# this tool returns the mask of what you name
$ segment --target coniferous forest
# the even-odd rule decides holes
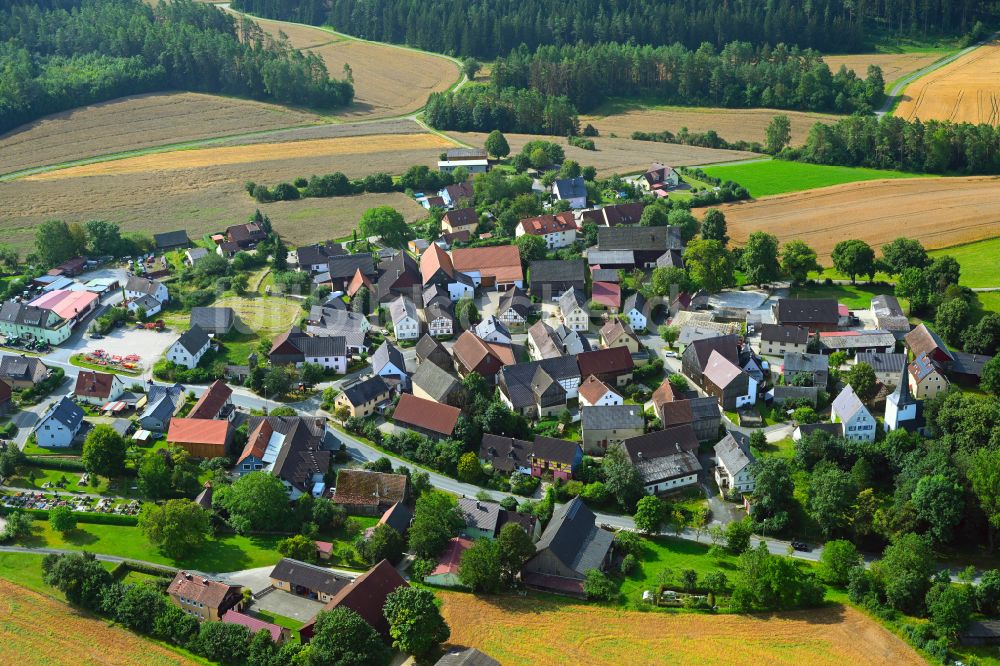
[[[137,0],[0,0],[0,133],[49,113],[127,95],[170,89],[225,93],[257,99],[331,109],[352,103],[353,87],[349,82],[331,79],[321,58],[294,49],[265,35],[256,24],[240,21],[210,5],[184,0],[174,0],[153,8]]]
[[[467,0],[234,0],[233,7],[258,15],[313,24],[329,24],[344,32],[369,39],[406,44],[433,51],[488,58],[506,54],[523,44],[532,50],[541,45],[614,42],[658,46],[680,43],[692,49],[707,41],[719,48],[733,41],[747,41],[756,45],[785,43],[827,52],[861,51],[872,33],[917,34],[961,34],[969,31],[976,20],[992,16],[997,8],[996,0],[923,0],[919,3],[888,0],[732,0],[716,3],[687,0],[656,1],[586,0],[559,2],[552,0],[489,0],[471,3]]]

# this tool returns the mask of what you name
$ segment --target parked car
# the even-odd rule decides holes
[[[667,350],[668,351],[664,351],[664,356],[667,358],[676,358],[678,357],[677,353],[673,351]]]
[[[797,551],[806,552],[811,552],[811,547],[807,543],[800,541],[796,541],[792,540],[791,543],[792,548]]]

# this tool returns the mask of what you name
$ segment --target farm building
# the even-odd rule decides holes
[[[227,611],[237,606],[243,600],[242,589],[239,585],[232,585],[210,579],[202,574],[179,570],[167,588],[167,594],[173,603],[187,614],[195,616],[199,621],[220,621]]]
[[[540,540],[536,545],[537,554],[525,564],[522,573],[522,580],[530,587],[552,592],[584,597],[583,584],[587,572],[592,569],[605,569],[609,561],[614,534],[597,526],[595,516],[578,496],[556,509]]]
[[[170,423],[166,438],[167,442],[179,446],[185,450],[193,457],[207,460],[225,456],[232,436],[232,427],[229,421],[223,420],[184,418],[170,418]]]

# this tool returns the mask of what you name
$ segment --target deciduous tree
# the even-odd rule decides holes
[[[727,225],[724,213],[720,209],[712,208],[707,211],[702,219],[701,226],[701,233],[702,239],[718,241],[723,247],[728,243]]]
[[[856,276],[861,275],[875,276],[875,257],[874,252],[870,246],[862,240],[853,239],[838,242],[831,253],[831,257],[835,268],[840,272],[849,276],[852,284],[856,282]]]
[[[784,274],[796,284],[805,282],[810,272],[820,271],[821,267],[818,262],[816,252],[801,240],[793,240],[788,242],[783,246],[781,256],[781,268]]]
[[[718,240],[703,239],[690,242],[684,252],[684,258],[690,277],[695,283],[709,292],[715,293],[723,288],[734,284],[732,256]]]
[[[209,513],[190,500],[177,499],[168,501],[162,506],[148,504],[144,506],[139,518],[139,527],[149,541],[173,559],[183,559],[204,546],[211,529]]]
[[[407,242],[411,236],[411,231],[404,218],[400,213],[390,206],[379,206],[365,211],[359,222],[359,232],[366,237],[378,236],[386,245],[396,248],[405,248]]]
[[[81,461],[89,473],[113,478],[121,476],[125,472],[126,452],[127,447],[123,438],[108,425],[97,424],[88,434],[85,440],[81,457]]]
[[[384,615],[389,624],[394,647],[406,654],[411,654],[419,657],[428,654],[449,638],[450,631],[437,606],[434,594],[429,590],[406,586],[398,588],[387,596],[384,607]]]
[[[779,276],[780,271],[778,259],[778,238],[772,234],[761,231],[757,231],[750,234],[741,257],[741,265],[745,276],[748,283],[758,285],[764,284],[776,280]]]

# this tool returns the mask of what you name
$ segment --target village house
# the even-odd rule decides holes
[[[545,414],[551,415],[558,414],[565,406],[566,401],[577,398],[581,377],[576,357],[566,356],[504,366],[497,376],[500,398],[510,409],[519,413],[528,418],[540,418],[538,414],[540,407]],[[560,392],[552,384],[556,383],[564,390]]]
[[[411,382],[413,395],[419,398],[457,407],[462,407],[465,402],[465,392],[458,378],[449,371],[431,362],[421,364],[411,378]]]
[[[229,421],[197,418],[181,418],[175,417],[170,420],[166,441],[182,448],[193,457],[208,460],[225,456],[232,437],[233,431],[232,425]]]
[[[610,347],[602,349],[584,352],[577,355],[577,360],[580,370],[580,376],[585,377],[592,375],[609,384],[620,387],[627,385],[633,378],[634,363],[628,347]]]
[[[380,515],[397,502],[407,503],[409,499],[409,479],[404,475],[353,469],[341,468],[338,472],[332,501],[344,507],[348,513],[373,516]]]
[[[154,247],[158,253],[163,253],[188,247],[191,243],[186,230],[176,230],[174,231],[158,233],[153,235]]]
[[[577,226],[572,212],[564,212],[553,215],[543,215],[520,220],[515,231],[516,238],[526,235],[538,236],[544,240],[548,249],[557,249],[573,245],[576,240]]]
[[[663,227],[620,226],[598,229],[598,245],[588,251],[588,260],[592,265],[599,264],[601,268],[613,268],[630,270],[634,268],[656,268],[658,259],[671,249],[682,250],[684,245],[679,228],[667,226]],[[595,250],[600,253],[609,252],[626,253],[622,255],[593,256]]]
[[[862,441],[874,441],[876,436],[876,421],[855,393],[851,386],[847,385],[834,400],[831,405],[831,422],[843,424],[843,435],[846,439]]]
[[[658,196],[666,196],[668,189],[676,187],[680,184],[680,177],[677,171],[670,167],[659,163],[653,163],[649,168],[642,176],[639,182],[643,187]]]
[[[666,378],[652,395],[655,413],[665,428],[688,424],[692,426],[699,441],[710,441],[717,439],[721,420],[718,400],[714,397],[698,397],[696,392],[678,394]]]
[[[636,468],[643,486],[647,494],[659,494],[673,491],[696,484],[702,467],[697,458],[698,442],[691,425],[681,425],[623,440],[621,445],[632,465]]]
[[[579,332],[586,332],[589,328],[589,315],[585,295],[582,291],[578,291],[574,288],[571,288],[562,293],[558,300],[559,310],[562,322],[565,326],[571,330]]]
[[[523,290],[515,286],[508,289],[501,297],[497,312],[497,316],[506,326],[522,326],[526,324],[531,313],[532,307],[531,300]]]
[[[518,248],[513,245],[474,248],[460,248],[452,251],[452,261],[455,271],[468,275],[473,281],[475,286],[504,291],[513,286],[524,288],[522,265]]]
[[[424,579],[425,584],[448,588],[459,587],[463,585],[461,579],[460,572],[462,555],[474,544],[471,539],[461,536],[450,538],[437,559],[437,564]]]
[[[475,327],[475,333],[479,338],[488,343],[494,343],[508,345],[512,344],[512,337],[509,330],[506,327],[497,317],[490,315],[482,319]]]
[[[188,369],[194,369],[210,348],[210,338],[197,324],[181,335],[167,350],[165,356],[168,361]]]
[[[910,390],[916,399],[921,400],[931,399],[949,388],[950,383],[938,366],[933,362],[928,354],[922,353],[915,358],[908,366],[908,383]]]
[[[608,385],[594,375],[589,375],[581,384],[579,388],[579,402],[580,406],[590,406],[595,407],[613,405],[623,405],[624,401],[623,397]]]
[[[583,583],[589,570],[594,569],[604,570],[610,562],[613,533],[597,526],[596,517],[578,496],[556,508],[536,547],[536,555],[525,564],[522,570],[522,580],[529,588],[581,597],[585,595]]]
[[[412,394],[404,393],[400,398],[391,417],[396,424],[430,438],[438,440],[448,438],[453,435],[461,410],[455,407],[418,397]]]
[[[442,232],[447,233],[456,233],[460,231],[466,231],[474,233],[479,223],[479,216],[475,208],[469,207],[451,210],[445,213],[441,221]]]
[[[368,624],[376,630],[387,643],[391,641],[388,622],[385,618],[383,610],[388,595],[400,587],[408,587],[407,583],[387,560],[382,560],[368,571],[355,578],[351,583],[343,588],[324,606],[323,610],[331,611],[337,608],[347,608],[355,612]],[[299,630],[301,643],[306,643],[311,639],[314,633],[315,620],[311,620]]]
[[[938,335],[921,323],[908,333],[905,337],[905,343],[915,358],[925,354],[930,361],[945,367],[955,361],[952,353]]]
[[[232,225],[226,228],[225,232],[226,238],[229,242],[235,243],[242,249],[252,249],[260,242],[266,239],[267,234],[259,224],[254,222],[250,222],[242,224]]]
[[[147,389],[146,397],[137,403],[136,408],[142,410],[138,420],[140,428],[154,432],[165,432],[173,416],[178,413],[184,405],[184,387],[179,384],[168,386],[150,384]]]
[[[373,414],[378,408],[389,400],[393,390],[382,377],[375,375],[343,386],[341,393],[337,395],[334,401],[336,408],[346,407],[352,417],[364,418]]]
[[[393,328],[393,332],[397,340],[415,340],[420,337],[421,326],[416,307],[412,300],[405,296],[400,296],[390,303],[389,310]]]
[[[587,203],[587,193],[586,184],[583,177],[578,177],[566,179],[556,179],[552,186],[552,193],[556,200],[561,201],[567,201],[571,209],[581,209],[586,207]]]
[[[890,331],[870,330],[838,331],[820,332],[817,337],[820,351],[825,354],[841,351],[851,354],[860,353],[892,353],[895,348],[896,338]]]
[[[584,451],[588,454],[603,455],[610,446],[620,444],[623,440],[644,434],[645,421],[642,407],[637,405],[613,405],[609,406],[589,407],[585,406],[580,408],[583,445]]]
[[[420,271],[422,284],[425,288],[435,285],[443,286],[447,291],[452,301],[457,301],[464,297],[471,297],[474,292],[475,284],[471,277],[455,269],[451,256],[444,250],[436,244],[432,244],[420,257]]]
[[[49,370],[38,357],[19,355],[5,355],[0,358],[0,379],[16,389],[30,388],[43,381],[49,376]]]
[[[462,148],[460,149],[451,149],[446,152],[445,159],[437,162],[438,168],[441,173],[452,173],[456,168],[463,167],[469,174],[486,173],[489,169],[489,163],[486,151],[482,149],[472,148]]]
[[[713,351],[703,371],[701,386],[705,392],[717,398],[725,411],[733,411],[745,406],[755,404],[757,395],[758,380],[730,361],[717,351]]]
[[[608,205],[593,210],[583,211],[580,217],[582,223],[591,223],[601,226],[611,227],[623,225],[634,225],[639,223],[646,204],[638,202]]]
[[[610,313],[617,314],[621,307],[621,288],[619,284],[612,282],[603,282],[597,281],[592,283],[591,288],[591,301],[595,306],[602,306],[608,309]]]
[[[181,571],[177,572],[167,588],[167,595],[175,605],[187,614],[195,617],[200,621],[220,621],[227,611],[240,605],[243,600],[242,587],[210,579],[203,574]]]
[[[498,372],[505,366],[511,365],[515,362],[512,349],[509,345],[505,345],[483,341],[471,331],[465,331],[456,341],[452,348],[452,353],[459,373],[463,378],[472,372],[476,372],[489,381],[493,383]]]
[[[378,526],[385,525],[393,529],[405,538],[408,534],[409,528],[413,518],[413,511],[411,507],[401,502],[395,503],[384,512],[375,526],[366,529],[363,533],[365,540],[370,539]]]
[[[642,346],[637,336],[629,325],[617,319],[613,319],[600,328],[600,335],[601,343],[604,348],[623,347],[627,349],[630,354],[638,354],[642,348]]]
[[[459,205],[470,203],[474,200],[474,188],[471,180],[447,186],[438,192],[445,206],[450,208],[454,208]]]
[[[539,478],[549,477],[566,481],[573,479],[574,473],[582,462],[583,454],[579,443],[550,437],[536,436],[532,448],[531,475]]]
[[[781,298],[772,307],[772,312],[775,322],[779,325],[785,325],[802,327],[814,332],[836,331],[839,327],[841,319],[840,307],[836,299],[799,299]]]
[[[562,324],[554,329],[543,321],[538,321],[528,329],[527,346],[529,357],[534,360],[539,360],[564,356],[570,356],[589,351],[590,347],[586,340],[579,333]]]
[[[760,351],[761,355],[782,356],[790,352],[803,354],[807,353],[809,334],[808,329],[798,326],[765,324],[760,327]]]
[[[565,292],[570,289],[574,289],[581,294],[585,294],[586,280],[586,263],[582,260],[536,260],[529,263],[530,291],[532,295],[543,302],[555,301]]]
[[[864,363],[874,368],[877,380],[884,386],[895,386],[904,369],[908,365],[906,353],[881,353],[861,352],[856,355],[855,360],[857,364]]]
[[[418,366],[428,362],[450,371],[453,369],[454,362],[448,350],[438,341],[433,338],[428,334],[425,334],[418,342],[415,347],[415,355]]]
[[[299,271],[305,271],[314,274],[328,270],[328,263],[331,258],[346,255],[347,251],[339,244],[330,242],[313,244],[297,248],[289,253],[289,264],[293,266]]]
[[[480,461],[485,465],[491,466],[494,470],[508,475],[515,472],[527,475],[532,475],[532,464],[534,457],[534,442],[484,432],[479,454]]]
[[[405,359],[401,351],[387,339],[372,355],[369,360],[374,374],[380,376],[392,387],[396,388],[397,392],[409,388],[409,376],[406,369]]]
[[[192,267],[201,260],[210,255],[210,253],[205,247],[197,247],[196,248],[192,248],[185,251],[183,262],[184,264]]]
[[[44,293],[32,301],[29,305],[51,311],[74,326],[83,320],[95,310],[100,301],[99,294],[86,290],[64,289],[56,289]]]
[[[255,617],[230,609],[224,613],[221,619],[221,623],[232,624],[237,624],[246,627],[252,637],[262,630],[266,631],[271,637],[272,641],[279,645],[290,639],[290,629],[266,622]]]
[[[33,432],[36,438],[38,446],[49,448],[70,448],[80,432],[84,422],[84,411],[71,400],[64,396],[54,403],[36,425]]]
[[[427,325],[429,334],[435,337],[450,337],[454,334],[455,326],[454,306],[445,290],[439,287],[432,287],[424,291],[424,319]],[[439,291],[444,292],[443,298],[434,294]]]
[[[322,445],[325,434],[325,420],[321,417],[286,416],[250,416],[247,421],[249,435],[243,450],[238,456],[234,471],[241,476],[254,471],[265,471],[282,481],[291,500],[296,500],[304,494],[320,497],[326,492],[325,478],[330,469],[332,457],[331,451]]]
[[[125,299],[130,301],[146,296],[154,298],[162,305],[169,301],[169,291],[166,285],[157,281],[133,275],[130,275],[125,284]]]
[[[125,390],[124,382],[117,374],[105,373],[94,371],[80,370],[78,374],[74,389],[74,395],[77,400],[93,405],[100,406],[117,399]]]
[[[313,277],[313,285],[317,287],[323,285],[329,286],[331,290],[345,292],[359,272],[370,283],[377,275],[372,255],[364,252],[359,254],[346,254],[332,257],[327,260],[325,269]]]
[[[350,579],[336,574],[326,568],[289,558],[282,558],[274,567],[268,576],[272,586],[277,589],[324,603],[328,602],[341,590],[350,584]]]
[[[647,305],[645,297],[640,292],[636,292],[627,297],[622,307],[622,311],[627,318],[632,329],[641,331],[647,329],[648,323],[648,318],[646,312]]]
[[[528,534],[536,542],[540,536],[540,522],[532,515],[504,509],[499,503],[490,501],[464,497],[458,499],[458,508],[465,521],[465,526],[460,531],[462,536],[473,539],[485,538],[492,540],[499,536],[501,529],[508,523],[515,523]]]
[[[871,299],[870,310],[876,322],[877,328],[892,332],[896,339],[902,339],[911,329],[910,323],[896,297],[892,295],[877,295]]]
[[[787,385],[797,385],[799,375],[807,375],[812,386],[825,390],[828,382],[829,372],[829,358],[821,354],[813,354],[793,352],[789,352],[785,354],[781,368],[781,373]]]
[[[422,285],[421,276],[418,261],[405,252],[394,252],[391,256],[380,259],[374,277],[363,275],[360,271],[356,271],[348,288],[348,296],[352,298],[361,286],[365,286],[376,303],[387,303],[398,295],[408,295],[416,299],[415,293]]]
[[[268,359],[272,365],[285,365],[292,364],[299,368],[306,363],[319,365],[338,374],[346,374],[348,359],[346,336],[313,337],[307,335],[295,327],[286,332],[274,337]]]
[[[0,332],[6,339],[16,339],[22,336],[30,340],[44,341],[53,346],[60,344],[70,337],[73,328],[71,323],[51,310],[9,300],[0,307]]]
[[[215,380],[205,391],[188,414],[188,418],[197,419],[215,419],[232,421],[235,416],[236,412],[231,399],[233,391],[223,380]]]
[[[233,329],[236,319],[234,309],[226,307],[193,307],[190,314],[189,325],[199,327],[208,334],[221,335],[226,335]]]
[[[367,318],[362,314],[320,306],[313,306],[307,319],[306,333],[313,337],[343,337],[347,352],[354,354],[367,353],[366,337],[371,325]]]
[[[730,489],[743,494],[752,494],[755,488],[755,480],[753,474],[753,466],[755,459],[748,446],[736,440],[730,432],[725,437],[715,445],[714,450],[716,462],[714,473],[717,485],[724,493]]]

